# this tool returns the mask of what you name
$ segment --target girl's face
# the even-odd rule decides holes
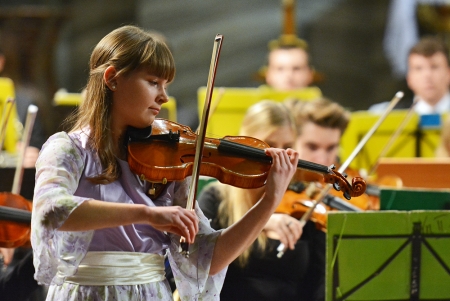
[[[117,130],[124,129],[128,126],[132,126],[138,128],[143,128],[151,125],[160,111],[162,105],[168,101],[168,97],[166,90],[168,84],[167,80],[158,77],[154,75],[146,68],[142,67],[126,75],[120,75],[114,78],[110,86],[113,90],[112,118],[114,126]]]

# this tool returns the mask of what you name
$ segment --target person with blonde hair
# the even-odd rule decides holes
[[[316,243],[314,234],[316,227],[313,223],[309,223],[303,228],[298,220],[286,214],[273,213],[269,220],[253,245],[247,248],[229,267],[221,294],[221,300],[323,300],[324,292],[324,287],[317,285],[317,278],[323,279],[317,273],[318,269],[315,265]],[[260,139],[273,147],[288,148],[293,146],[297,135],[295,123],[292,115],[288,108],[282,103],[269,100],[265,100],[255,104],[248,109],[241,125],[239,135],[249,136]],[[198,200],[200,206],[207,217],[211,220],[211,224],[214,229],[220,229],[228,227],[244,216],[249,209],[253,207],[264,194],[263,189],[251,189],[245,190],[214,182],[203,189]],[[281,242],[289,248],[281,258],[277,257],[277,249]]]
[[[33,204],[31,241],[34,253],[35,277],[39,282],[49,285],[47,300],[73,301],[78,300],[173,300],[172,293],[164,274],[164,256],[168,255],[181,300],[218,300],[227,266],[254,241],[278,205],[296,169],[299,154],[291,149],[266,148],[265,153],[273,158],[263,195],[243,217],[222,231],[214,231],[198,206],[193,210],[186,209],[189,181],[169,182],[157,197],[148,191],[153,185],[132,172],[127,162],[126,138],[130,127],[145,129],[152,125],[162,106],[169,99],[165,89],[175,76],[174,58],[165,43],[139,27],[123,26],[107,34],[94,48],[90,61],[90,71],[85,98],[78,111],[72,131],[55,133],[44,144],[36,164],[36,183]],[[187,257],[179,252],[181,235],[190,246],[191,254]],[[157,150],[150,148],[147,152],[156,154]]]

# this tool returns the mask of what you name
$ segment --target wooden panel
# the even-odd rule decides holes
[[[384,176],[395,175],[402,179],[404,187],[440,188],[450,188],[450,158],[389,158],[382,158],[376,172],[379,178]]]

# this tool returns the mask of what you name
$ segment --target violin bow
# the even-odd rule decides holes
[[[223,87],[218,90],[218,93],[215,98],[211,105],[210,111],[208,116],[208,120],[210,119],[212,115],[216,110],[219,104],[222,99],[225,92],[225,87],[224,89]],[[196,130],[195,132],[197,135],[200,129],[200,125],[199,125]]]
[[[358,154],[363,147],[378,128],[388,115],[401,99],[405,94],[399,90],[395,95],[390,102],[388,106],[380,117],[377,121],[361,140],[347,159],[340,167],[338,170],[339,173],[343,173]],[[304,213],[300,221],[302,228],[310,218],[317,205],[321,203],[324,199],[333,186],[332,184],[328,184],[324,186],[321,190],[314,201],[313,199],[311,207]],[[281,243],[277,249],[278,253],[276,257],[281,258],[286,250],[286,246]]]
[[[12,193],[19,195],[20,193],[22,182],[24,169],[23,167],[23,163],[25,155],[26,148],[28,147],[31,135],[38,109],[38,107],[34,105],[29,105],[28,107],[26,120],[24,130],[22,136],[22,142],[20,152],[18,157],[12,189]]]
[[[207,84],[207,91],[204,106],[202,117],[196,141],[196,149],[190,186],[186,209],[194,210],[195,206],[195,201],[197,193],[197,189],[201,165],[201,160],[203,153],[203,148],[206,134],[206,130],[210,109],[210,107],[215,79],[223,38],[223,35],[217,34],[215,38]],[[185,257],[189,257],[189,245],[183,236],[180,241],[180,251]]]
[[[367,175],[368,177],[372,175],[373,175],[379,164],[380,159],[384,157],[397,139],[400,134],[413,115],[414,111],[413,109],[416,104],[418,100],[418,98],[416,98],[408,110],[407,114],[400,125],[399,126],[390,138],[388,142],[384,147],[378,156],[377,159],[374,164],[371,168]]]

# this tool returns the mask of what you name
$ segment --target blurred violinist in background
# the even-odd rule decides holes
[[[45,299],[45,289],[37,283],[34,277],[34,270],[32,252],[31,246],[20,246],[17,248],[0,248],[0,294],[3,300],[24,300],[37,301]],[[46,138],[43,126],[39,117],[39,111],[34,121],[29,142],[25,147],[24,156],[21,166],[16,166],[16,162],[3,162],[7,167],[26,168],[34,168],[40,150]],[[40,93],[33,88],[23,85],[14,83],[15,100],[13,109],[16,110],[19,120],[11,120],[11,117],[8,122],[16,122],[25,125],[27,116],[28,107],[37,103],[36,99],[40,97]],[[0,48],[0,76],[8,76],[3,71],[7,62],[4,51]],[[23,142],[19,139],[16,146],[17,153],[19,153]],[[33,190],[33,187],[28,188]]]
[[[350,118],[350,112],[337,103],[323,97],[312,101],[300,101],[296,99],[292,99],[286,100],[286,104],[290,109],[293,114],[296,124],[298,134],[294,148],[300,153],[300,159],[328,166],[333,165],[340,166],[339,150],[341,138],[348,125]],[[339,210],[348,210],[357,209],[353,207],[355,206],[363,210],[375,209],[367,195],[363,194],[362,196],[354,197],[350,200],[342,199],[345,203],[339,204]],[[297,192],[301,192],[306,188],[307,184],[296,183],[290,187],[296,186]],[[361,176],[356,172],[348,170],[344,171],[351,176]],[[329,192],[341,198],[341,194],[337,194],[333,189]],[[319,191],[309,191],[310,197],[312,197]],[[346,203],[354,204],[346,207]]]
[[[410,49],[408,57],[408,67],[406,79],[408,86],[414,94],[414,100],[406,98],[395,107],[398,109],[404,109],[409,108],[414,101],[416,103],[413,109],[418,115],[431,114],[442,114],[450,111],[450,92],[449,88],[450,82],[450,68],[449,51],[447,46],[441,38],[434,36],[425,36],[415,45]],[[381,113],[388,107],[388,102],[381,103],[372,105],[369,109],[370,112]]]
[[[350,113],[337,103],[331,101],[325,98],[321,98],[310,102],[300,101],[295,99],[287,100],[286,104],[291,110],[294,116],[295,122],[297,127],[298,135],[296,140],[295,149],[300,152],[301,159],[329,166],[338,162],[340,140],[350,120]]]
[[[298,220],[286,214],[273,213],[269,220],[256,241],[229,266],[220,298],[224,301],[231,300],[324,300],[324,279],[325,263],[324,258],[325,244],[325,236],[323,232],[317,235],[319,231],[312,222],[308,222],[303,229]],[[288,109],[284,104],[268,100],[264,100],[250,107],[244,117],[239,135],[251,136],[264,141],[272,147],[289,148],[294,145],[296,136],[296,128],[293,117]],[[198,199],[199,204],[206,216],[212,220],[211,224],[214,229],[223,229],[239,220],[263,195],[264,189],[241,189],[222,184],[218,182],[214,182],[203,189]],[[281,242],[289,248],[283,257],[277,259],[277,248]],[[318,247],[322,253],[317,259]]]

